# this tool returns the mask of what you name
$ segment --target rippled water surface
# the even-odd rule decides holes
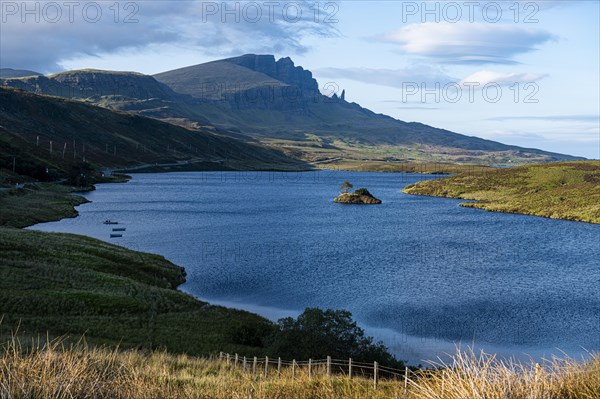
[[[158,253],[187,269],[188,282],[180,288],[208,301],[255,311],[271,318],[297,314],[307,306],[350,309],[358,321],[402,358],[415,362],[452,350],[458,342],[469,343],[507,355],[548,356],[559,348],[577,356],[586,350],[600,350],[600,225],[496,213],[459,207],[459,200],[412,196],[399,192],[407,184],[432,177],[420,175],[322,171],[286,174],[266,172],[254,173],[223,172],[138,174],[127,184],[101,184],[95,192],[84,195],[93,202],[79,207],[80,217],[34,226],[38,230],[80,233],[136,249]],[[366,187],[384,203],[380,205],[350,206],[331,202],[343,180],[349,180],[356,187]],[[102,225],[104,219],[114,219],[127,229],[122,238],[110,239],[111,226]]]

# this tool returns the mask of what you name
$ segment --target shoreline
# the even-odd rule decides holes
[[[244,343],[237,338],[240,328],[257,329],[269,329],[267,319],[243,310],[226,308],[201,301],[180,289],[185,282],[185,269],[154,253],[136,250],[81,234],[35,231],[35,225],[76,218],[80,215],[76,207],[92,202],[82,195],[95,191],[93,186],[75,188],[54,184],[39,183],[29,188],[0,193],[0,205],[4,206],[8,201],[18,212],[2,212],[9,218],[0,225],[0,250],[3,260],[0,270],[5,277],[0,283],[0,297],[4,298],[0,307],[0,339],[10,339],[16,329],[25,337],[47,336],[52,339],[60,337],[73,344],[85,336],[88,344],[119,347],[126,349],[166,349],[172,354],[184,353],[196,356],[207,356],[223,350],[262,355],[265,348]],[[152,310],[154,306],[147,298],[161,299],[161,311]],[[48,209],[48,197],[57,202]],[[37,309],[50,306],[50,310],[40,313]],[[103,181],[95,184],[106,184],[112,181]],[[134,287],[131,293],[125,287]],[[27,305],[13,307],[22,302]]]
[[[578,161],[527,165],[509,169],[490,170],[484,173],[462,174],[440,179],[434,179],[409,185],[402,190],[404,194],[423,196],[469,200],[474,202],[462,202],[459,206],[493,212],[541,217],[556,220],[562,220],[600,225],[600,165],[600,161]]]

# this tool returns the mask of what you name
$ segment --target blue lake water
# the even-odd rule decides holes
[[[69,232],[87,235],[138,250],[157,253],[186,268],[189,277],[181,289],[210,302],[254,311],[270,318],[299,314],[306,307],[349,309],[368,332],[383,340],[399,357],[414,363],[453,351],[456,344],[472,344],[504,356],[532,356],[537,358],[564,351],[577,357],[589,350],[600,350],[600,225],[490,212],[459,207],[460,200],[402,195],[404,185],[432,177],[421,175],[324,171],[298,173],[258,172],[218,172],[138,174],[127,184],[104,184],[85,196],[93,202],[79,207],[80,217],[34,226],[36,230]],[[367,206],[342,205],[331,202],[343,180],[349,180],[356,187],[367,187],[384,204]],[[109,239],[112,226],[101,224],[106,219],[118,220],[127,230],[122,238]]]

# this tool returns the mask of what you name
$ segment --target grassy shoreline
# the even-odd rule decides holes
[[[35,183],[20,189],[13,189],[0,192],[0,317],[0,340],[5,341],[18,326],[21,333],[29,337],[46,336],[56,337],[66,335],[77,341],[83,333],[90,344],[152,349],[163,348],[171,352],[205,355],[226,349],[251,354],[261,354],[264,350],[258,340],[248,339],[248,335],[262,336],[270,331],[271,323],[262,317],[248,312],[210,305],[178,290],[178,286],[185,282],[185,271],[158,255],[135,251],[80,235],[30,231],[22,228],[38,223],[78,216],[74,206],[87,202],[85,198],[74,194],[75,188],[54,184],[41,184]]]
[[[78,216],[78,211],[74,208],[89,201],[82,196],[73,194],[75,189],[70,187],[49,183],[37,183],[35,184],[27,184],[24,188],[18,189],[10,189],[0,193],[0,206],[2,206],[2,211],[0,214],[0,226],[22,228],[30,226],[35,224],[60,220],[64,218],[70,218]],[[89,187],[84,189],[77,189],[78,192],[91,189]]]
[[[475,200],[476,202],[461,203],[461,206],[476,208],[490,211],[531,215],[551,218],[600,224],[600,160],[526,165],[510,169],[491,169],[483,172],[463,173],[447,178],[420,182],[404,187],[403,192],[409,194]]]

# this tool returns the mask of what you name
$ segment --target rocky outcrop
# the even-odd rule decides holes
[[[306,70],[299,66],[295,66],[294,62],[288,57],[282,58],[276,61],[274,55],[263,55],[247,54],[242,56],[228,59],[226,61],[239,65],[264,74],[289,85],[297,87],[304,97],[310,97],[315,95],[318,91],[318,84],[310,71]]]
[[[353,193],[341,193],[338,197],[334,198],[334,202],[338,203],[347,204],[381,204],[382,201],[372,196],[368,191],[364,189],[360,189]],[[366,193],[360,193],[360,190],[364,190]]]

